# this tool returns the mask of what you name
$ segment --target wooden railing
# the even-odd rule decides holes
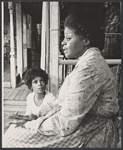
[[[59,65],[75,65],[77,62],[77,60],[59,60]],[[106,59],[107,63],[110,64],[121,64],[121,59]]]
[[[59,76],[58,74],[59,78],[59,88],[61,86],[65,78],[73,69],[77,62],[77,60],[63,60],[61,56],[60,55],[59,64]],[[106,59],[107,63],[110,65],[116,65],[121,64],[121,59]]]

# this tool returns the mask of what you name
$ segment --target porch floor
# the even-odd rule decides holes
[[[8,115],[12,113],[15,113],[17,110],[20,114],[24,114],[26,107],[26,99],[27,95],[31,92],[24,83],[23,80],[18,87],[16,89],[8,88],[4,88],[3,95],[4,101],[3,99],[3,103],[4,109],[3,107],[4,114],[3,118],[4,128],[4,134],[8,128],[7,126],[6,128],[6,123],[10,121],[8,118]]]

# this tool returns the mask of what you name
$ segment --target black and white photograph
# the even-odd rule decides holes
[[[1,1],[1,12],[2,62],[2,148],[121,148],[122,143],[121,138],[121,98],[121,43],[121,30],[122,2],[118,1],[100,1],[96,2],[74,1],[69,1],[65,2],[59,1],[20,1]]]

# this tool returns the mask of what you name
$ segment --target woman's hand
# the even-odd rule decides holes
[[[36,120],[34,120],[26,122],[24,126],[26,127],[24,128],[31,129],[38,129],[40,125],[41,125],[44,120],[44,118],[42,117],[40,117]]]
[[[16,124],[16,127],[20,126],[24,126],[24,125],[26,122],[26,120],[14,120],[9,122],[5,125],[8,126],[10,126],[12,124]]]
[[[31,120],[36,120],[38,117],[36,115],[32,114],[29,115],[29,116]]]

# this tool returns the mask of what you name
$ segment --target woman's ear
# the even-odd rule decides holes
[[[90,44],[90,40],[87,38],[85,38],[84,42],[84,46],[88,46]]]

